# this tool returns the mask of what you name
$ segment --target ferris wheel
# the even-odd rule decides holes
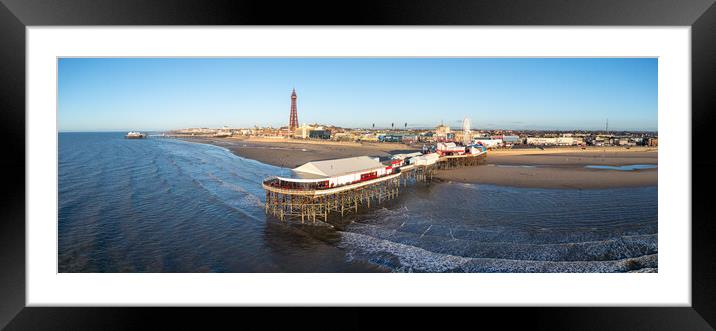
[[[466,117],[465,117],[463,121],[463,142],[465,146],[470,145],[471,141],[471,128],[470,119]]]

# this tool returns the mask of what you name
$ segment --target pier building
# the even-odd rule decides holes
[[[365,156],[310,162],[293,169],[290,177],[271,176],[261,183],[266,193],[265,212],[282,220],[291,219],[300,219],[302,223],[308,220],[315,222],[322,219],[326,223],[331,212],[339,213],[343,216],[350,212],[358,213],[359,207],[370,207],[398,197],[401,187],[418,182],[429,183],[438,170],[477,165],[486,162],[487,150],[481,146],[463,146],[463,153],[422,153],[396,154],[391,159],[381,162],[376,158]]]

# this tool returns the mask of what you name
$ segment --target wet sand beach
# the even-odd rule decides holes
[[[627,149],[578,149],[530,150],[526,151],[516,150],[494,151],[488,152],[488,161],[485,166],[454,169],[439,172],[438,178],[448,181],[489,184],[518,187],[549,188],[565,188],[582,189],[628,187],[656,186],[658,182],[658,169],[624,170],[617,170],[585,168],[592,165],[600,166],[649,165],[658,165],[658,152],[652,148],[633,148]]]
[[[562,148],[497,150],[488,152],[487,164],[483,166],[454,169],[440,171],[437,178],[444,181],[487,184],[518,187],[539,188],[564,188],[581,189],[604,188],[656,186],[658,181],[658,169],[645,169],[628,171],[585,168],[591,165],[603,166],[644,165],[658,165],[658,153],[656,148],[634,147],[628,149],[621,147],[585,148]],[[384,157],[397,153],[417,151],[416,148],[397,143],[366,143],[255,139],[219,138],[192,138],[188,140],[221,146],[240,156],[280,167],[293,168],[311,161],[367,155],[367,156]]]
[[[658,181],[658,170],[650,169],[628,171],[596,169],[590,169],[577,165],[562,167],[505,167],[489,163],[478,168],[473,167],[440,171],[437,176],[440,180],[469,183],[490,184],[504,186],[532,188],[596,189],[603,188],[656,186]]]
[[[328,142],[285,140],[257,139],[215,138],[189,138],[185,140],[217,145],[228,149],[238,156],[256,160],[264,163],[287,168],[294,168],[311,161],[360,156],[385,157],[398,153],[415,150],[403,144],[393,143],[364,143],[342,142]]]

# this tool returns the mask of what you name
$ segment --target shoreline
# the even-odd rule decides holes
[[[602,165],[617,166],[639,164],[658,165],[658,152],[656,148],[641,147],[621,148],[617,147],[577,148],[568,148],[526,149],[513,149],[489,151],[486,165],[446,170],[441,170],[435,177],[441,181],[526,188],[567,189],[596,189],[658,186],[658,169],[645,169],[628,171],[584,168],[589,165]],[[294,168],[311,161],[367,155],[373,157],[386,157],[396,153],[415,151],[417,148],[398,143],[366,143],[257,139],[211,138],[180,138],[189,141],[210,144],[226,148],[236,155],[279,167]]]

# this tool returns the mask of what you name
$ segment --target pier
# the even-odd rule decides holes
[[[390,165],[378,164],[380,168],[375,166],[346,173],[341,173],[331,177],[307,176],[316,178],[293,178],[271,177],[264,180],[262,184],[266,194],[265,212],[281,220],[300,219],[301,223],[321,221],[327,222],[330,213],[337,213],[344,217],[347,213],[357,213],[361,207],[369,208],[399,197],[401,188],[415,183],[430,183],[438,170],[485,164],[486,153],[458,155],[435,156],[433,161],[416,158],[413,164],[405,164],[406,160],[392,161]],[[329,166],[332,170],[334,166],[329,159],[316,166],[309,163],[293,170],[298,171]],[[370,162],[365,159],[349,162],[353,165],[359,161]],[[340,159],[335,161],[348,160]]]

